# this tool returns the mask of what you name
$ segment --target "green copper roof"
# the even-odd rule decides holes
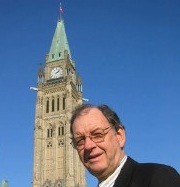
[[[57,25],[54,36],[53,37],[53,38],[50,49],[49,54],[48,60],[47,61],[48,63],[51,62],[58,60],[64,59],[64,50],[67,50],[69,54],[70,59],[71,59],[71,55],[68,42],[66,35],[64,24],[64,22],[61,18],[59,21],[58,19]]]
[[[7,180],[3,180],[0,186],[1,187],[8,187],[8,181]]]

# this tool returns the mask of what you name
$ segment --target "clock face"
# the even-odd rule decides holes
[[[62,74],[62,68],[58,67],[56,67],[52,69],[51,74],[51,78],[55,79],[53,78],[59,78]]]

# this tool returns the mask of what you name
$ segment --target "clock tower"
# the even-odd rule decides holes
[[[38,74],[37,93],[34,134],[34,152],[33,175],[32,187],[86,187],[85,170],[77,154],[76,150],[73,149],[70,143],[70,120],[72,112],[76,106],[82,104],[82,91],[81,78],[76,73],[75,63],[72,59],[67,39],[63,20],[59,18],[48,55],[46,55],[45,65],[40,65]]]

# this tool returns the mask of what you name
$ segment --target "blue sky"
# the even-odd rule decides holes
[[[157,162],[174,166],[180,173],[180,150],[179,146],[180,138],[180,18],[180,0],[90,0],[62,0],[66,32],[71,50],[72,57],[76,64],[76,70],[81,76],[83,83],[83,96],[93,103],[98,104],[105,103],[112,107],[119,115],[126,128],[127,139],[126,146],[126,154],[140,162]],[[10,187],[16,186],[21,187],[30,187],[32,178],[33,142],[33,133],[35,110],[36,93],[28,89],[32,86],[36,86],[39,64],[44,62],[45,56],[49,50],[59,13],[59,0],[36,0],[27,1],[1,0],[0,13],[0,59],[1,63],[0,74],[0,84],[1,88],[0,97],[1,128],[0,143],[0,181],[7,178]],[[88,174],[87,181],[89,187],[95,187],[96,180]]]

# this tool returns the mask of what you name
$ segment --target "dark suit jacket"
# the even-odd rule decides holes
[[[128,157],[118,177],[117,178],[113,187],[180,187],[180,176],[175,169],[169,166],[164,165],[160,164],[144,163],[138,163],[129,157]]]

